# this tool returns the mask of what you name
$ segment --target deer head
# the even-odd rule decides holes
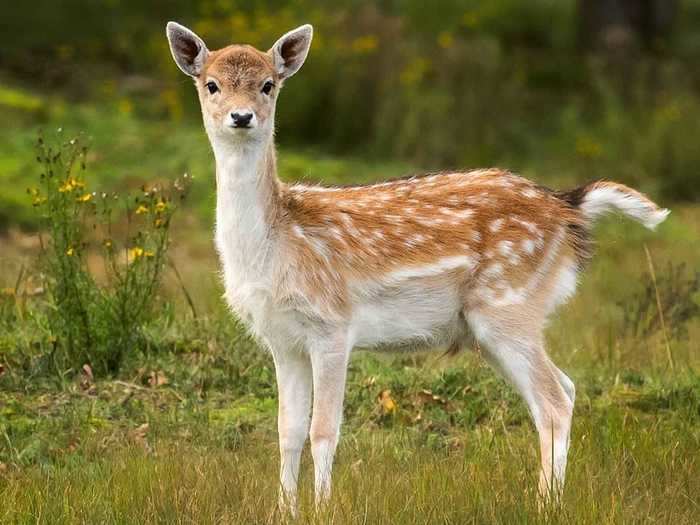
[[[311,43],[313,31],[311,25],[304,25],[285,34],[266,53],[248,45],[232,45],[210,52],[202,39],[189,29],[175,22],[168,22],[166,31],[173,57],[179,68],[187,75],[193,78],[197,89],[206,130],[212,143],[240,144],[265,143],[272,137],[277,96],[284,80],[296,73],[304,63]]]

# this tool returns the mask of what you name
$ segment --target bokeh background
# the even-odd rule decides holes
[[[302,507],[306,521],[322,523],[697,523],[700,488],[700,146],[700,0],[279,0],[38,0],[3,2],[0,19],[0,522],[111,523],[274,523],[277,448],[275,428],[276,390],[272,363],[224,307],[212,237],[215,198],[214,167],[192,83],[173,63],[165,36],[165,23],[173,19],[195,30],[211,49],[244,42],[267,50],[281,34],[307,21],[315,26],[314,42],[305,65],[285,86],[278,103],[279,168],[282,179],[358,184],[429,170],[502,166],[552,188],[565,189],[598,178],[611,178],[642,190],[674,213],[655,235],[619,217],[605,219],[596,230],[597,255],[582,280],[579,293],[550,325],[546,340],[555,362],[575,380],[578,390],[565,509],[542,516],[533,497],[538,452],[526,409],[515,393],[487,367],[476,351],[448,360],[437,355],[355,356],[351,363],[334,505],[326,517],[312,514],[308,456],[302,473]],[[36,146],[40,129],[46,138],[65,142],[76,135],[89,144],[85,182],[95,193],[133,192],[188,175],[194,177],[191,193],[172,221],[167,263],[146,315],[136,320],[136,338],[121,339],[109,366],[100,366],[92,344],[71,355],[55,332],[56,306],[39,233],[48,240],[33,188],[41,181]],[[80,255],[95,279],[84,286],[98,297],[105,280],[103,241],[90,238]],[[101,356],[110,353],[110,335],[120,331],[104,319],[94,327],[102,339]],[[146,257],[126,228],[125,250]],[[115,211],[115,224],[123,226],[129,216]]]
[[[640,187],[666,199],[697,200],[700,195],[699,100],[700,2],[689,0],[537,0],[526,2],[515,0],[446,0],[430,4],[417,0],[367,2],[358,0],[320,1],[119,0],[12,2],[4,7],[0,27],[4,41],[0,49],[0,106],[6,117],[2,132],[2,182],[19,181],[27,166],[13,157],[23,147],[24,130],[61,123],[68,128],[79,128],[94,138],[94,152],[119,161],[121,175],[138,177],[138,169],[147,166],[161,173],[189,170],[208,178],[212,169],[202,163],[204,136],[195,131],[199,121],[196,97],[189,82],[173,64],[163,32],[166,21],[174,18],[202,35],[211,49],[242,41],[266,50],[286,30],[308,21],[317,28],[310,56],[301,74],[288,83],[279,103],[279,143],[300,152],[347,156],[365,160],[400,161],[417,168],[500,166],[564,186],[598,177],[610,177]],[[0,222],[28,222],[14,184],[0,196]],[[323,179],[324,173],[296,166],[298,174]],[[386,176],[379,170],[369,178]]]

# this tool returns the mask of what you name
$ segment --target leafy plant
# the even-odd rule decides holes
[[[138,197],[128,198],[88,191],[85,177],[87,148],[80,137],[57,145],[47,144],[41,136],[37,143],[38,153],[37,160],[41,164],[40,187],[28,190],[42,222],[42,228],[49,236],[41,245],[41,265],[46,277],[49,307],[48,320],[53,348],[53,360],[59,369],[71,368],[75,371],[88,362],[96,373],[114,373],[118,371],[126,355],[146,345],[144,328],[151,318],[167,253],[171,220],[188,187],[188,178],[175,182],[170,192],[158,187],[144,188]],[[114,211],[118,204],[125,207],[126,225],[115,223]],[[114,234],[118,227],[125,228],[122,243],[115,239]],[[93,269],[98,266],[103,268],[103,277],[98,280]],[[88,265],[88,259],[103,263]]]

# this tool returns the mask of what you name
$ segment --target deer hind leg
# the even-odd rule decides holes
[[[485,355],[488,361],[508,379],[521,395],[526,403],[539,435],[541,467],[539,482],[539,495],[544,498],[558,494],[564,482],[575,393],[573,382],[551,362],[544,350],[541,332],[543,323],[534,323],[528,311],[512,312],[507,309],[471,311],[465,314],[473,333],[486,350]]]

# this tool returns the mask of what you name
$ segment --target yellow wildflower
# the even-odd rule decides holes
[[[164,221],[160,218],[157,218],[154,222],[154,226],[157,228],[161,227],[164,225]]]
[[[378,399],[381,406],[383,414],[391,414],[395,412],[397,408],[397,406],[395,402],[391,396],[391,390],[383,390],[380,394]]]
[[[73,256],[75,253],[75,251],[73,247],[71,247],[66,251],[66,255],[69,256]]]
[[[148,213],[148,208],[145,206],[141,204],[142,205],[139,205],[135,211],[136,214],[141,214]]]
[[[85,194],[77,198],[77,201],[80,202],[87,202],[91,200],[92,198],[92,194],[88,193]]]
[[[59,187],[59,192],[63,193],[70,192],[77,188],[82,188],[86,185],[82,181],[78,180],[73,177],[68,177],[64,183]]]
[[[139,247],[134,247],[129,250],[129,257],[133,259],[137,259],[143,256],[144,252],[143,248]]]
[[[160,212],[158,213],[165,211],[167,207],[167,205],[164,201],[160,200],[155,206],[155,208],[156,212]]]

